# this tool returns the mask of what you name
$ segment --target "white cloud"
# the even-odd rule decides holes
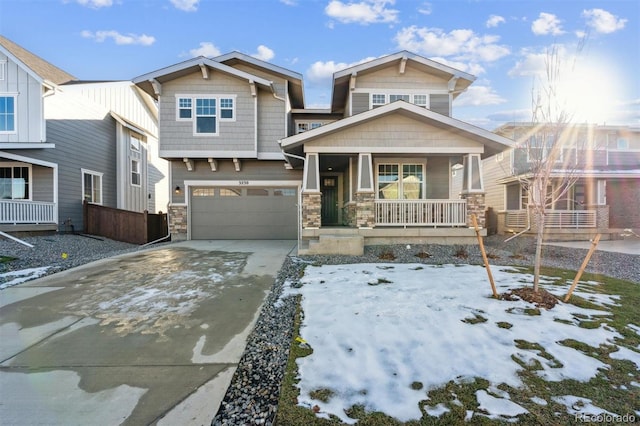
[[[495,27],[502,23],[505,23],[506,21],[504,17],[497,15],[490,15],[489,19],[486,22],[486,27],[490,28]]]
[[[94,8],[111,7],[113,4],[113,0],[76,0],[78,4],[89,7]]]
[[[504,103],[507,101],[499,95],[489,86],[471,86],[456,99],[456,106],[478,106],[495,105]]]
[[[545,74],[547,67],[547,62],[549,55],[548,51],[533,51],[525,48],[521,50],[519,55],[523,58],[517,61],[514,67],[507,72],[510,77],[518,77],[541,76]],[[555,45],[556,50],[557,48],[559,60],[566,63],[569,59],[569,58],[566,48],[562,45]],[[548,50],[550,51],[555,47],[549,47]]]
[[[440,57],[431,57],[430,59],[434,61],[451,67],[456,69],[476,76],[485,73],[485,68],[478,63],[474,62],[466,62],[450,60]]]
[[[364,25],[375,23],[393,23],[398,22],[398,10],[387,8],[387,5],[393,5],[396,0],[362,0],[359,2],[343,3],[342,1],[334,0],[325,7],[325,13],[329,16],[343,23],[358,23]]]
[[[511,52],[506,46],[497,44],[499,37],[491,35],[479,35],[468,29],[457,29],[446,33],[440,29],[412,26],[400,30],[396,35],[395,40],[399,48],[412,51],[430,56],[436,56],[450,57],[454,60],[463,61],[477,61],[492,62],[507,55]]]
[[[92,32],[85,30],[81,32],[81,36],[85,38],[89,38],[93,39],[97,42],[103,42],[108,39],[112,39],[117,45],[140,45],[147,46],[152,45],[155,41],[155,37],[146,35],[146,34],[139,35],[131,33],[125,35],[113,30]]]
[[[200,42],[199,47],[194,49],[190,49],[189,54],[193,57],[203,56],[206,57],[212,57],[219,56],[221,53],[219,49],[211,42]]]
[[[561,24],[561,20],[557,18],[557,16],[549,13],[541,12],[538,19],[533,22],[531,28],[533,33],[537,35],[559,35],[564,34]]]
[[[418,8],[418,12],[424,15],[430,15],[432,12],[432,7],[431,3],[427,2],[426,1],[423,5]]]
[[[268,61],[272,59],[275,55],[273,50],[263,45],[259,45],[257,49],[257,53],[252,54],[251,56],[257,59],[263,60],[264,61]]]
[[[171,2],[177,9],[188,12],[192,12],[197,11],[197,10],[200,0],[170,0]]]
[[[592,9],[590,10],[583,10],[582,16],[587,19],[587,25],[599,33],[608,34],[623,29],[628,19],[621,19],[607,11],[600,9]]]
[[[293,0],[280,0],[280,2],[288,6],[297,6],[297,1]]]
[[[338,71],[363,63],[376,59],[373,57],[369,57],[353,63],[348,63],[329,61],[324,62],[320,61],[314,62],[307,71],[307,77],[309,81],[314,82],[323,81],[332,78],[333,74]]]

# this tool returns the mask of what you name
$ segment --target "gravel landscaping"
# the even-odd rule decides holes
[[[460,264],[482,264],[482,258],[477,245],[462,246],[421,245],[405,246],[367,246],[364,256],[312,256],[290,257],[286,259],[266,300],[234,377],[218,412],[213,421],[212,425],[273,424],[277,407],[280,386],[287,361],[297,301],[293,297],[281,298],[285,282],[295,284],[301,275],[304,264],[391,263]],[[57,272],[103,258],[140,250],[139,246],[98,238],[60,234],[51,236],[27,237],[23,239],[34,245],[33,249],[8,240],[0,240],[0,256],[18,259],[0,263],[0,274],[16,270],[49,266],[45,275]],[[491,236],[484,239],[491,265],[531,266],[535,248],[533,238],[521,237],[504,244],[504,236]],[[591,260],[586,272],[598,273],[640,284],[640,263],[635,255],[596,251]],[[549,246],[544,246],[543,251],[543,265],[572,270],[578,270],[588,250]]]

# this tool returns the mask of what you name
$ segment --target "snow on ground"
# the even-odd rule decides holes
[[[11,287],[26,281],[38,278],[46,273],[50,266],[46,266],[44,267],[32,268],[15,271],[12,271],[0,274],[0,290]]]
[[[442,386],[451,380],[463,381],[481,377],[491,382],[489,393],[482,391],[477,394],[480,404],[493,417],[511,419],[527,410],[510,401],[507,394],[495,393],[497,384],[504,383],[516,387],[523,385],[517,374],[521,367],[510,357],[515,356],[523,362],[541,364],[539,374],[547,380],[557,381],[568,379],[587,381],[608,365],[577,350],[560,344],[564,339],[574,339],[595,347],[604,344],[613,345],[618,333],[610,327],[602,326],[596,329],[579,328],[575,325],[581,320],[608,315],[606,311],[586,309],[560,303],[550,311],[540,309],[540,315],[531,316],[527,311],[532,305],[523,301],[494,300],[484,267],[471,265],[357,264],[344,265],[307,266],[300,289],[287,288],[286,294],[302,294],[303,319],[299,335],[314,349],[311,355],[297,360],[299,371],[300,404],[308,407],[319,406],[321,418],[333,413],[346,423],[356,423],[344,413],[353,405],[364,405],[366,411],[381,411],[401,421],[419,419],[422,414],[417,403],[425,399],[428,390]],[[499,293],[520,286],[531,277],[507,266],[492,270]],[[543,357],[540,350],[517,348],[516,339],[539,344],[554,360]],[[324,402],[312,398],[309,393],[322,389],[331,389],[334,395]],[[621,350],[615,353],[618,358],[638,358],[632,351]],[[612,296],[596,299],[605,305],[618,300]],[[579,292],[591,294],[588,287],[597,283],[582,283]],[[425,388],[418,390],[413,382],[420,382]],[[433,412],[445,412],[436,406]],[[501,328],[506,322],[511,328]]]

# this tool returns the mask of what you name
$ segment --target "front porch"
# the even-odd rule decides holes
[[[558,241],[565,240],[588,240],[594,238],[597,233],[603,234],[603,239],[609,239],[609,234],[615,231],[609,229],[609,205],[593,205],[581,210],[546,210],[544,219],[545,239]],[[531,209],[501,211],[497,213],[498,233],[503,234],[523,233],[528,234],[537,234],[536,213]]]
[[[393,156],[379,161],[371,154],[362,153],[341,162],[335,161],[335,156],[307,155],[301,203],[301,236],[300,254],[335,254],[362,255],[365,245],[420,244],[473,244],[477,241],[471,218],[474,214],[481,229],[485,226],[485,198],[480,173],[480,155],[472,154],[463,156],[464,181],[459,199],[447,198],[432,198],[428,195],[451,195],[449,176],[455,156],[435,156],[415,157],[409,167],[405,164],[395,167]]]
[[[9,232],[50,231],[56,231],[58,226],[56,203],[51,202],[16,200],[0,200],[0,231]]]

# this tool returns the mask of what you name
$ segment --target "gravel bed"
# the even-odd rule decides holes
[[[266,299],[254,329],[248,338],[246,348],[212,425],[234,425],[255,424],[274,425],[281,383],[287,363],[296,307],[296,297],[281,298],[285,285],[296,285],[306,264],[392,263],[457,264],[483,264],[478,245],[457,246],[427,245],[366,246],[364,256],[294,256],[286,258]],[[57,272],[103,258],[140,250],[139,246],[100,238],[91,238],[77,235],[57,234],[52,236],[27,237],[23,239],[34,245],[33,250],[9,240],[0,240],[0,255],[18,258],[9,262],[0,263],[0,274],[9,271],[46,266],[50,266],[45,275]],[[518,237],[505,244],[503,236],[485,237],[485,246],[492,265],[532,266],[535,249],[535,240],[529,237]],[[640,256],[596,251],[587,267],[587,271],[640,283]],[[551,246],[543,246],[543,265],[578,270],[588,250]]]
[[[107,239],[103,237],[85,236],[77,234],[51,234],[53,235],[24,237],[20,239],[34,246],[31,248],[9,239],[0,239],[0,257],[16,258],[10,261],[0,262],[0,275],[8,272],[49,266],[47,270],[39,276],[45,276],[104,258],[139,250],[141,246]],[[12,279],[11,277],[0,277],[0,285]]]

